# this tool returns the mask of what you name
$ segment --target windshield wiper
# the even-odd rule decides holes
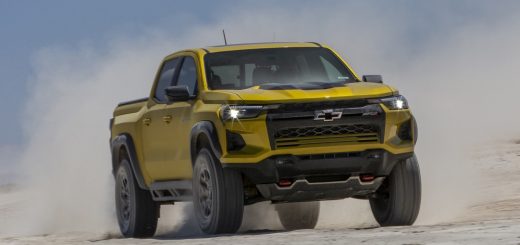
[[[266,84],[261,84],[259,87],[259,89],[268,90],[276,90],[293,89],[298,89],[297,84],[292,84],[274,83],[264,83]]]
[[[338,87],[342,86],[346,84],[346,82],[341,81],[339,82],[307,82],[302,84],[312,84],[310,85],[316,86],[322,89],[326,89],[331,88]]]
[[[275,90],[296,89],[306,90],[323,89],[327,89],[331,88],[344,86],[347,82],[306,82],[304,83],[267,83],[259,85],[259,89],[268,90]]]

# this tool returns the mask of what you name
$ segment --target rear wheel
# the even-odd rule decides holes
[[[193,171],[193,192],[195,215],[202,231],[208,234],[233,233],[239,229],[243,218],[244,200],[244,195],[242,177],[238,172],[228,169],[223,169],[217,158],[207,149],[203,148],[198,154]]]
[[[410,158],[398,163],[377,191],[375,197],[370,199],[371,208],[375,218],[381,226],[401,226],[412,225],[415,221],[419,212],[421,200],[421,182],[419,166],[415,155]]]
[[[312,202],[286,203],[276,204],[276,210],[278,214],[280,221],[285,229],[289,230],[306,229],[314,229],[317,223],[319,217],[320,207],[320,201],[316,201]]]
[[[143,238],[153,236],[156,230],[159,216],[160,206],[158,203],[154,202],[149,192],[145,190],[140,189],[133,174],[128,160],[123,159],[118,168],[116,175],[116,182],[115,197],[118,222],[121,232],[126,237]]]

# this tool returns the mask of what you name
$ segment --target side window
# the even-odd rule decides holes
[[[192,57],[188,56],[186,57],[185,57],[184,61],[180,70],[176,86],[187,86],[190,93],[190,95],[195,95],[197,82],[197,73],[195,61]]]
[[[174,58],[176,59],[170,60],[165,62],[160,72],[160,74],[158,82],[155,90],[155,94],[154,96],[156,100],[163,103],[167,101],[166,97],[165,96],[165,88],[172,85],[172,83],[176,68],[179,61],[179,58]]]

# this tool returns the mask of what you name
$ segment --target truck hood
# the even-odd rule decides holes
[[[217,90],[207,91],[202,94],[202,99],[207,102],[222,103],[261,104],[299,102],[307,102],[329,100],[342,100],[390,96],[398,91],[387,85],[378,83],[360,82],[356,82],[347,84],[343,86],[325,89],[301,90],[303,89],[283,89],[279,90],[267,89],[261,89],[258,87],[254,87],[242,90]]]

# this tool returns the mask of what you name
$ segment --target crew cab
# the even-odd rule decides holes
[[[345,60],[328,46],[316,43],[261,43],[218,46],[184,50],[165,56],[152,83],[149,97],[121,103],[116,107],[110,125],[111,133],[110,137],[118,222],[123,235],[127,237],[152,237],[156,230],[160,206],[177,202],[193,202],[196,218],[202,231],[211,234],[236,232],[241,225],[244,206],[265,201],[271,202],[275,206],[282,224],[286,229],[307,229],[316,227],[320,209],[320,201],[353,198],[369,200],[375,218],[383,226],[412,225],[420,211],[421,185],[418,161],[414,153],[417,136],[417,125],[405,97],[394,88],[384,83],[379,75],[358,76]]]

